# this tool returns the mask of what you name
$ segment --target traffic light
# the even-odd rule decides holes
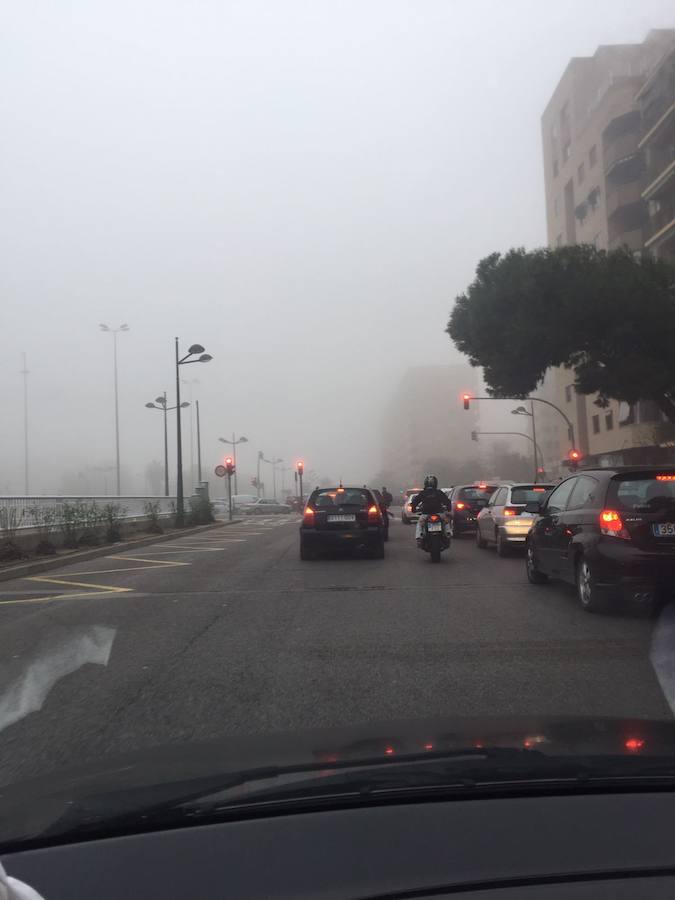
[[[471,431],[471,440],[477,442],[478,440],[478,432],[474,430],[475,431]]]
[[[235,470],[235,466],[232,457],[226,457],[224,462],[227,472],[228,476],[234,475]]]
[[[576,470],[582,457],[580,452],[575,449],[571,449],[568,454],[569,463],[572,470]]]
[[[470,406],[470,398],[471,400],[470,394],[466,393],[465,392],[462,396],[463,402],[463,406],[464,410],[469,410]]]
[[[304,463],[301,459],[296,462],[296,467],[298,474],[302,475],[304,472]]]

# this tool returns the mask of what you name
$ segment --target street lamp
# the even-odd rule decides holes
[[[114,394],[115,416],[116,465],[116,476],[117,494],[119,497],[121,493],[120,480],[120,461],[119,438],[118,386],[117,346],[117,334],[120,332],[126,332],[130,330],[128,324],[123,324],[116,328],[111,328],[106,324],[101,323],[99,326],[101,330],[108,333],[112,333],[113,337],[114,359]]]
[[[154,402],[149,402],[145,404],[146,408],[153,409],[158,409],[163,411],[164,427],[164,468],[165,496],[169,496],[168,450],[167,412],[176,409],[177,406],[167,407],[167,396],[165,391],[161,396],[157,397]],[[190,405],[187,401],[180,404],[182,409]]]
[[[275,501],[277,499],[276,494],[276,467],[278,464],[283,462],[283,458],[271,459],[267,459],[261,455],[261,459],[265,462],[272,465],[273,477],[273,497]]]
[[[531,418],[533,447],[534,455],[534,482],[537,483],[537,478],[539,471],[538,459],[537,457],[538,451],[536,439],[536,434],[534,408],[534,403],[531,399],[530,404],[530,412],[522,405],[511,411],[515,415],[524,415]],[[542,465],[543,463],[543,457],[541,457]]]
[[[235,495],[238,495],[237,474],[237,464],[236,447],[238,444],[247,443],[248,439],[244,436],[242,436],[237,440],[235,434],[233,431],[231,440],[223,438],[219,438],[220,442],[231,445],[233,449],[234,478]]]
[[[176,390],[177,432],[177,487],[176,510],[176,523],[178,527],[182,527],[184,523],[184,497],[182,463],[181,405],[180,396],[180,366],[193,363],[205,363],[212,360],[212,356],[205,352],[204,347],[199,344],[193,344],[189,347],[188,352],[184,357],[180,357],[178,336],[175,340],[175,368]]]
[[[23,368],[21,372],[23,378],[23,402],[24,424],[24,492],[27,497],[29,494],[29,445],[28,422],[28,379],[29,371],[27,368],[26,353],[22,352]]]

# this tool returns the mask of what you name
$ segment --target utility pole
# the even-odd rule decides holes
[[[534,458],[534,482],[536,485],[538,481],[539,469],[536,436],[535,418],[534,407],[534,403],[531,399],[531,414],[532,434]]]
[[[201,454],[200,424],[199,401],[195,401],[196,411],[197,437],[197,447],[198,469],[198,481],[201,485],[202,477]]]

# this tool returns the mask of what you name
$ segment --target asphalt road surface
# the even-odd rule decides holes
[[[472,536],[456,540],[437,566],[414,547],[414,529],[393,521],[385,560],[338,558],[301,563],[298,552],[297,515],[248,520],[190,537],[95,559],[34,578],[0,584],[0,784],[147,746],[222,738],[234,733],[256,733],[429,716],[534,714],[672,717],[649,657],[654,621],[626,612],[600,617],[582,612],[571,589],[561,585],[529,586],[521,557],[502,560],[476,548]]]

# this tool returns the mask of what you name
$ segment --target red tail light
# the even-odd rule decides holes
[[[429,518],[430,518],[430,521],[434,522],[439,521],[440,517],[436,514],[432,514]]]
[[[644,739],[632,737],[624,740],[624,746],[627,751],[635,753],[641,751],[644,747],[645,743]]]
[[[515,516],[519,514],[520,510],[515,508],[509,507],[505,507],[503,511],[504,516]]]
[[[368,510],[368,522],[371,524],[379,524],[382,520],[381,513],[377,505],[372,505]]]
[[[313,526],[315,522],[315,511],[309,506],[305,508],[303,516],[303,525],[308,525]]]
[[[458,509],[460,510],[465,508],[466,506],[467,505],[463,502],[459,501],[456,504],[456,509]]]
[[[625,539],[630,539],[630,536],[626,530],[620,515],[617,511],[605,509],[601,512],[599,517],[600,529],[601,533],[605,535]]]

